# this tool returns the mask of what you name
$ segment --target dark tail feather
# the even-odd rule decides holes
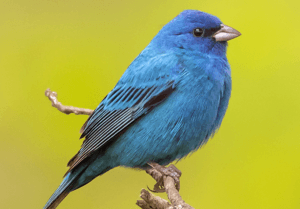
[[[76,171],[70,172],[66,175],[64,179],[56,191],[55,191],[46,204],[43,209],[55,209],[60,203],[73,189],[72,190],[73,185],[80,176],[87,166],[83,166]]]
[[[49,200],[45,206],[44,209],[55,209],[61,202],[69,193],[70,192],[65,191],[61,193],[58,195],[59,196],[53,199],[49,199]]]
[[[72,177],[74,178],[70,177],[71,175],[71,174],[70,172],[64,179],[63,181],[56,191],[55,191],[46,204],[43,209],[55,209],[60,203],[69,193],[71,191],[70,188],[69,188],[74,179],[78,176],[76,175]]]

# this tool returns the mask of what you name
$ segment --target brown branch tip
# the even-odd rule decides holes
[[[77,115],[81,114],[82,115],[91,115],[93,112],[93,110],[89,109],[75,107],[71,106],[67,106],[63,105],[58,101],[57,97],[57,93],[53,91],[52,91],[48,88],[45,92],[45,96],[47,96],[52,103],[52,106],[56,108],[61,112],[67,114],[73,113]]]

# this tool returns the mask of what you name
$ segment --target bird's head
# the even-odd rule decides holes
[[[194,10],[185,10],[164,26],[153,40],[152,43],[162,51],[173,50],[189,50],[196,51],[209,54],[213,54],[219,56],[226,56],[226,51],[227,41],[241,35],[238,31],[230,27],[223,24],[220,19],[214,16],[200,11]]]

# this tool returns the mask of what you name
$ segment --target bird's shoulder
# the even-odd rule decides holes
[[[146,53],[141,53],[130,65],[124,73],[116,85],[116,87],[124,85],[140,86],[147,85],[155,84],[155,83],[159,85],[160,81],[167,80],[165,79],[171,80],[175,80],[181,74],[183,67],[179,56],[176,53],[168,52],[166,53],[157,54],[153,55],[149,55]]]
[[[180,75],[182,70],[176,57],[168,55],[159,55],[146,59],[140,56],[131,64],[114,88],[102,101],[83,126],[81,130],[82,133],[81,138],[86,137],[79,152],[72,158],[68,164],[70,168],[68,172],[75,167],[85,159],[99,149],[105,144],[127,128],[139,118],[146,114],[167,99],[174,91],[180,79]]]

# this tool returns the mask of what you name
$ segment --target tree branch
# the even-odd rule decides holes
[[[176,186],[175,182],[173,178],[169,176],[163,176],[160,172],[155,169],[152,168],[145,171],[153,178],[157,181],[157,184],[154,186],[157,187],[157,185],[161,184],[162,178],[163,180],[163,184],[166,192],[171,203],[171,204],[167,201],[159,197],[152,194],[144,189],[142,189],[140,197],[142,198],[142,200],[138,200],[136,204],[141,208],[144,209],[194,209],[194,208],[183,201],[176,187]]]

